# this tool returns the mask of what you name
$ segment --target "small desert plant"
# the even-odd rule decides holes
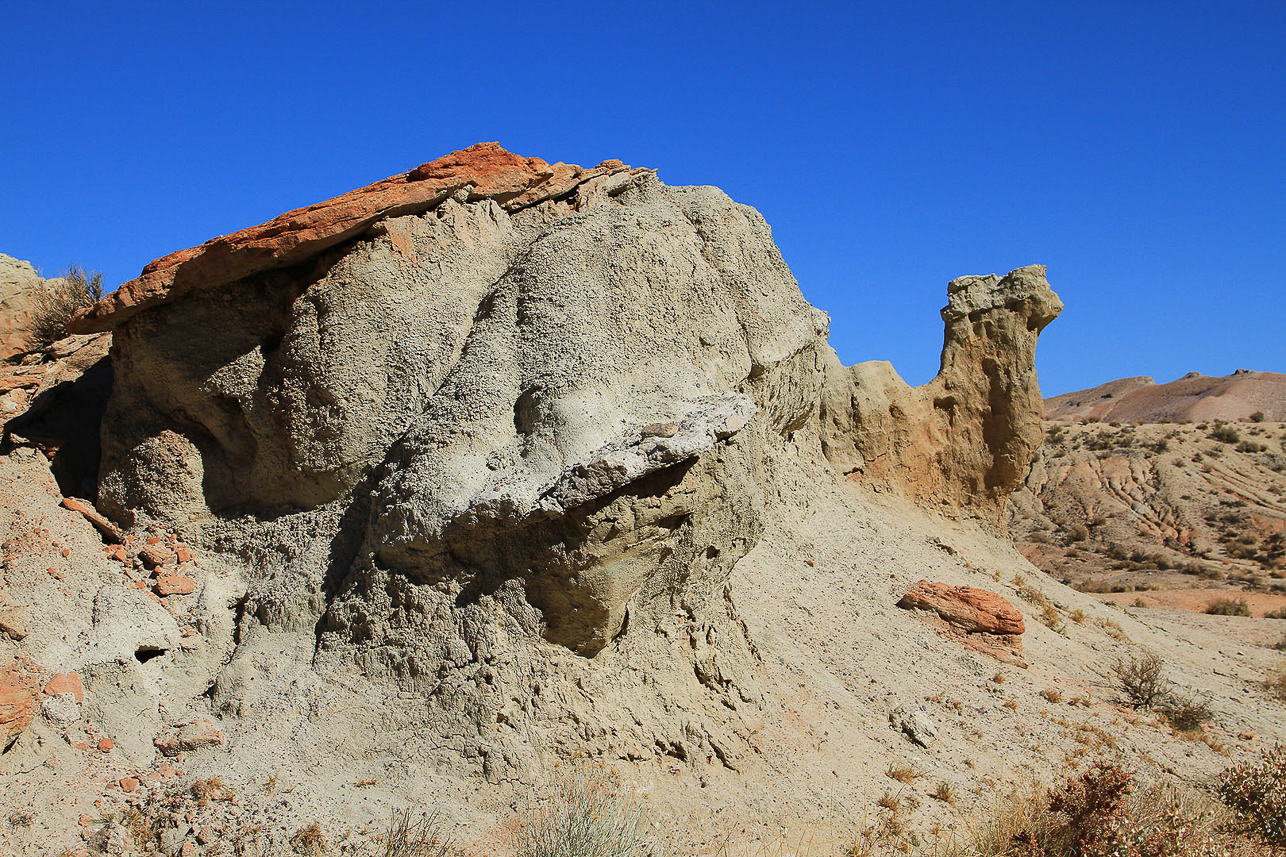
[[[1206,614],[1212,615],[1235,616],[1250,616],[1250,611],[1245,599],[1236,599],[1220,598],[1209,604],[1205,610]]]
[[[66,327],[76,312],[91,305],[102,298],[104,293],[102,272],[93,271],[87,272],[79,266],[71,266],[61,280],[50,281],[49,287],[37,292],[28,335],[30,347],[34,350],[45,348],[67,335]]]
[[[1276,849],[1286,849],[1286,745],[1279,744],[1262,752],[1258,761],[1236,764],[1221,776],[1218,785],[1219,798],[1235,812],[1245,831],[1259,837]]]
[[[896,763],[890,763],[885,775],[901,783],[910,784],[919,776],[919,772],[912,767],[907,765]]]
[[[1054,688],[1046,688],[1040,692],[1041,696],[1051,703],[1060,703],[1063,697],[1061,692]]]
[[[222,783],[222,779],[218,776],[194,782],[190,788],[190,792],[197,801],[199,806],[204,807],[212,801],[231,801],[234,796],[233,791]]]
[[[544,804],[533,809],[519,836],[518,853],[524,857],[633,857],[637,855],[659,853],[660,846],[645,837],[646,822],[642,805],[619,795],[619,786],[607,771],[577,768],[557,785],[554,792]]]
[[[1172,685],[1164,675],[1164,661],[1154,653],[1148,652],[1136,657],[1118,660],[1113,668],[1128,703],[1136,707],[1152,708],[1155,704],[1172,693]]]
[[[417,820],[413,820],[411,811],[394,811],[387,831],[373,842],[368,841],[361,851],[357,852],[357,857],[448,857],[457,853],[453,847],[449,836],[444,834],[441,816],[436,811],[423,815]]]
[[[1213,713],[1209,706],[1208,700],[1197,696],[1172,694],[1157,704],[1157,709],[1175,729],[1181,732],[1196,732],[1204,724],[1212,719]]]
[[[949,783],[944,781],[938,783],[932,795],[935,798],[949,804],[954,804],[956,799],[954,787]]]
[[[1208,438],[1228,444],[1233,444],[1238,443],[1241,439],[1240,435],[1235,428],[1227,425],[1219,425],[1209,432]]]
[[[1265,688],[1271,696],[1282,702],[1286,702],[1286,669],[1282,669],[1271,672],[1265,682]]]
[[[1250,421],[1257,423],[1263,422],[1265,418],[1265,413],[1261,410],[1253,413],[1249,416]]]
[[[302,827],[291,837],[290,844],[295,853],[309,857],[316,857],[325,853],[328,846],[328,841],[319,824],[314,822],[306,826]]]
[[[1267,612],[1264,614],[1264,618],[1273,619],[1286,619],[1286,608],[1281,608],[1276,610]]]

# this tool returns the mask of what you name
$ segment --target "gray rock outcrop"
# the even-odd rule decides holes
[[[760,537],[784,461],[807,461],[819,474],[880,466],[879,477],[917,497],[944,485],[943,499],[992,514],[1029,446],[1026,406],[1041,420],[1031,363],[1036,334],[1058,309],[1039,268],[953,282],[943,372],[928,390],[899,389],[875,372],[841,367],[826,342],[827,317],[806,303],[759,214],[709,187],[668,188],[651,172],[608,162],[592,170],[518,158],[488,143],[323,204],[154,263],[139,280],[83,316],[83,330],[112,330],[115,382],[104,422],[98,508],[125,526],[159,523],[219,556],[243,579],[235,649],[208,692],[219,710],[241,713],[272,705],[265,675],[287,669],[359,673],[429,699],[429,727],[488,776],[523,763],[523,729],[496,738],[494,724],[582,722],[575,698],[617,693],[635,701],[631,741],[683,757],[697,746],[733,767],[735,751],[719,724],[740,706],[757,704],[754,649],[738,619],[729,575]],[[282,663],[283,646],[312,654],[309,662]],[[561,688],[558,707],[539,703],[550,682]],[[589,658],[623,670],[594,673]]]

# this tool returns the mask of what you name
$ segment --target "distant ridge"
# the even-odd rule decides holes
[[[1133,422],[1156,422],[1164,419],[1181,420],[1243,420],[1261,412],[1266,420],[1286,421],[1286,374],[1240,369],[1228,376],[1214,377],[1192,372],[1175,381],[1158,385],[1151,377],[1141,376],[1115,380],[1093,388],[1059,395],[1045,400],[1045,419],[1073,419],[1096,418],[1108,421]]]

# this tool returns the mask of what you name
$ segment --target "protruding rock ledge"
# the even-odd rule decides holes
[[[572,193],[581,184],[596,177],[632,172],[620,160],[608,160],[591,169],[518,156],[492,142],[476,144],[397,175],[314,205],[289,211],[266,223],[213,239],[199,246],[170,254],[148,264],[138,278],[131,280],[81,315],[69,328],[76,333],[108,331],[141,310],[165,303],[185,293],[218,287],[260,272],[298,263],[361,234],[379,219],[426,212],[450,197],[459,195],[462,201],[492,199],[511,212]]]

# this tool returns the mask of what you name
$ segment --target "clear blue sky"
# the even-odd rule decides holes
[[[149,260],[399,172],[473,142],[496,140],[517,153],[589,165],[609,157],[656,168],[668,184],[714,184],[764,213],[807,298],[832,315],[832,341],[845,362],[889,358],[910,383],[923,383],[936,373],[946,281],[1042,261],[1068,308],[1042,339],[1037,362],[1046,395],[1144,373],[1166,382],[1191,370],[1223,375],[1241,367],[1286,372],[1286,2],[1259,3],[571,3],[547,5],[400,3],[39,3],[2,0],[0,14],[6,52],[0,71],[0,249],[54,275],[71,262],[102,270],[113,285],[134,277]]]

